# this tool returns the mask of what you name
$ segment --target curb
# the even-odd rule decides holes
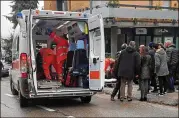
[[[169,101],[162,101],[161,99],[157,98],[158,97],[160,96],[156,96],[156,98],[153,99],[152,98],[148,98],[148,101],[146,102],[151,103],[163,105],[172,106],[178,106],[179,105],[179,101],[176,99],[173,100],[168,102]],[[103,94],[104,93],[108,95],[111,95],[112,93],[112,91],[108,90],[103,90]],[[138,98],[138,97],[134,95],[133,97],[135,100],[139,100],[141,98]]]

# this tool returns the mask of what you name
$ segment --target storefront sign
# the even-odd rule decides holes
[[[136,34],[147,34],[147,29],[145,28],[136,28]]]
[[[158,32],[163,33],[165,33],[169,31],[165,29],[161,29],[159,30],[158,31]]]

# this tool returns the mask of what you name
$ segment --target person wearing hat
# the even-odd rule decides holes
[[[67,35],[68,34],[64,34],[61,36],[57,36],[55,32],[53,31],[51,30],[53,29],[47,28],[47,33],[50,37],[55,44],[56,42],[56,50],[55,48],[56,54],[56,65],[58,77],[59,82],[63,83],[61,82],[65,81],[63,79],[63,65],[67,57],[68,50],[69,46]]]
[[[154,59],[155,53],[155,47],[154,49],[155,43],[151,42],[149,44],[149,52],[148,52],[151,57],[151,62],[152,60],[151,65],[151,83],[154,88],[154,90],[150,92],[157,92],[158,91],[157,87],[156,76],[154,72],[155,68],[154,70],[155,66],[155,57]]]
[[[156,44],[155,47],[156,51],[155,56],[155,72],[158,77],[159,81],[159,87],[160,91],[159,95],[162,96],[165,94],[166,94],[167,88],[168,87],[167,84],[167,77],[169,74],[167,62],[167,55],[164,49],[163,49],[161,44]]]
[[[177,50],[175,45],[170,42],[168,42],[164,45],[166,46],[167,60],[169,70],[168,85],[169,83],[168,90],[167,92],[171,92],[170,93],[175,91],[174,84],[174,80],[175,82],[176,76],[177,64],[179,60],[179,57],[178,50]]]

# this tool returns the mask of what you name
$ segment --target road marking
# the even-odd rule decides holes
[[[10,94],[4,94],[10,97],[16,97],[14,95]]]
[[[45,110],[53,112],[51,111],[55,111],[56,110],[52,109],[39,105],[36,105],[36,106]]]

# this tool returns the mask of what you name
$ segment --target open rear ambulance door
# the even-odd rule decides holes
[[[32,14],[32,10],[30,8],[28,18],[28,35],[29,41],[28,39],[29,49],[29,55],[28,56],[30,60],[30,66],[29,64],[30,70],[30,78],[33,79],[33,85],[35,86],[33,86],[35,90],[35,93],[37,93],[37,85],[36,70],[36,66],[35,55],[33,43],[32,34],[32,20],[33,22],[32,16],[33,18]]]
[[[89,50],[90,48],[89,65],[89,86],[90,90],[99,91],[101,91],[104,87],[105,72],[104,71],[105,57],[105,53],[104,36],[104,28],[102,15],[96,15],[94,16],[93,16],[88,19],[89,37],[89,41],[90,45]]]

